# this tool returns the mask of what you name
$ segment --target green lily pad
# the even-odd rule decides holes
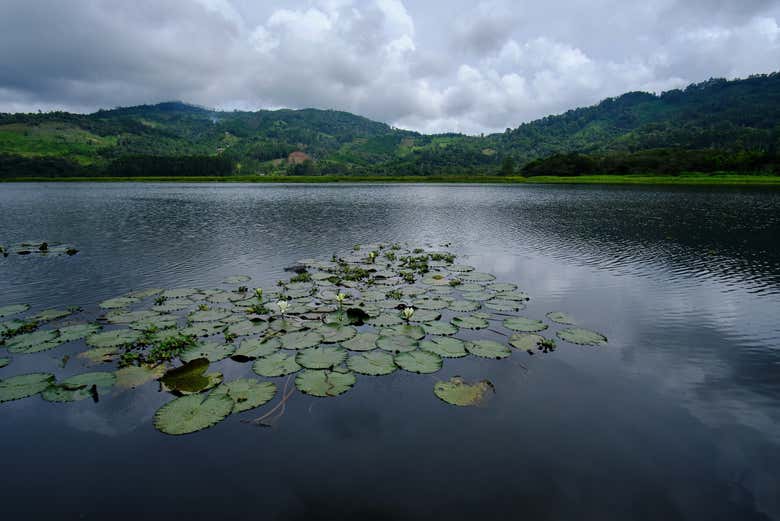
[[[420,309],[416,309],[410,319],[411,322],[423,323],[427,322],[431,322],[437,320],[441,317],[441,313],[437,311],[431,310]]]
[[[353,327],[349,326],[331,325],[324,325],[316,330],[316,332],[322,335],[322,343],[334,343],[347,341],[353,338],[357,335],[357,330]]]
[[[379,334],[367,332],[369,333],[359,333],[351,339],[340,343],[345,348],[352,351],[369,351],[376,348],[376,341],[379,337]]]
[[[283,376],[297,372],[302,367],[295,361],[295,355],[281,352],[277,352],[255,361],[253,365],[253,371],[260,376],[271,377]]]
[[[495,298],[503,300],[509,300],[526,301],[530,300],[530,296],[526,293],[521,291],[513,290],[515,291],[510,291],[500,292],[495,295]]]
[[[228,284],[239,284],[247,282],[251,280],[251,277],[244,275],[235,275],[227,277],[223,280],[223,283]]]
[[[241,320],[241,321],[233,323],[224,331],[229,335],[240,336],[245,336],[264,333],[269,327],[267,322],[260,321],[256,322],[247,320]]]
[[[271,329],[275,331],[279,331],[288,333],[293,332],[299,331],[304,328],[300,321],[291,319],[273,319],[269,324]]]
[[[347,358],[347,351],[340,347],[312,347],[298,352],[296,358],[296,362],[301,366],[308,369],[327,369],[341,364]]]
[[[295,383],[296,387],[303,393],[319,397],[330,397],[342,394],[352,388],[356,382],[356,378],[352,372],[344,372],[324,370],[314,370],[306,369],[296,376]]]
[[[479,283],[475,283],[463,283],[458,286],[458,290],[462,292],[479,292],[485,290],[485,286]]]
[[[221,421],[230,414],[236,402],[226,393],[213,396],[199,394],[179,397],[164,405],[154,414],[154,427],[165,434],[174,435],[181,435],[196,432],[211,427]]]
[[[461,273],[469,272],[474,271],[475,268],[472,266],[460,264],[454,264],[447,266],[447,269],[452,272]]]
[[[475,330],[488,328],[489,322],[483,318],[472,316],[456,316],[451,319],[451,323],[455,326],[459,328],[470,329]]]
[[[9,305],[0,307],[0,318],[11,316],[21,313],[25,311],[29,310],[30,306],[27,304],[17,304],[13,305]]]
[[[403,352],[407,352],[416,349],[418,344],[417,340],[405,335],[391,335],[389,336],[381,336],[377,339],[376,343],[379,348],[383,350],[396,353]]]
[[[113,387],[116,381],[116,376],[111,372],[89,372],[70,377],[50,386],[42,392],[42,398],[47,401],[54,402],[66,402],[79,401],[93,396],[93,386],[98,390],[104,390]]]
[[[218,387],[211,393],[213,396],[224,395],[229,397],[235,402],[231,413],[238,413],[247,411],[263,405],[272,400],[276,393],[277,387],[273,382],[261,381],[249,378],[241,378],[233,381],[224,383]]]
[[[448,285],[450,280],[444,273],[429,273],[422,278],[420,282],[427,285]]]
[[[470,312],[478,310],[481,306],[480,302],[476,301],[460,300],[456,300],[447,304],[447,308],[453,311],[458,312]]]
[[[566,313],[562,312],[550,312],[545,315],[551,320],[556,323],[566,325],[572,325],[576,324],[575,319]]]
[[[511,351],[508,346],[491,340],[476,340],[474,341],[466,342],[465,347],[468,352],[477,356],[485,358],[496,359],[506,358],[511,355]]]
[[[480,302],[489,300],[495,296],[495,293],[486,291],[478,291],[476,292],[463,292],[461,296],[464,300],[475,301],[480,301]]]
[[[471,271],[469,272],[462,272],[459,276],[462,280],[470,282],[486,282],[495,280],[495,276],[491,274],[482,272]]]
[[[466,350],[464,341],[458,339],[449,337],[434,336],[429,340],[422,340],[419,345],[420,349],[434,353],[442,357],[453,358],[458,358],[467,356],[468,352]]]
[[[151,309],[152,311],[162,313],[166,313],[180,311],[188,308],[195,304],[194,302],[188,299],[184,298],[178,299],[170,299],[165,301],[160,304],[154,305]]]
[[[455,326],[447,322],[441,321],[435,321],[433,322],[424,323],[422,327],[425,333],[433,335],[451,335],[455,334],[460,330]]]
[[[3,368],[7,366],[11,363],[11,358],[7,357],[0,357],[0,368]]]
[[[531,352],[539,346],[539,343],[545,340],[543,336],[531,333],[514,333],[509,340],[509,344],[515,348],[529,352]]]
[[[443,364],[442,357],[432,352],[418,350],[401,353],[395,356],[395,361],[396,365],[405,370],[411,372],[426,374],[435,372],[442,368]]]
[[[380,336],[386,336],[403,335],[411,338],[415,340],[419,340],[425,337],[426,333],[423,327],[416,325],[401,324],[379,329]]]
[[[59,328],[59,340],[64,343],[82,339],[88,336],[98,332],[103,328],[99,325],[86,323],[84,324],[77,324],[66,326]]]
[[[42,330],[18,335],[6,340],[6,346],[9,353],[28,354],[35,353],[51,349],[64,343],[60,338],[57,330]]]
[[[390,326],[402,323],[402,320],[398,314],[383,313],[378,316],[370,318],[367,322],[369,324],[376,327],[383,327]]]
[[[571,328],[558,331],[557,336],[561,339],[568,342],[581,345],[595,346],[602,345],[607,343],[607,338],[603,335],[597,332],[582,328]]]
[[[282,348],[293,350],[300,350],[319,345],[323,340],[323,336],[317,332],[309,331],[299,331],[295,332],[287,333],[279,337],[282,343]]]
[[[536,320],[524,317],[514,317],[503,320],[503,326],[513,331],[526,332],[536,332],[544,330],[548,328],[548,325],[539,320]]]
[[[120,389],[134,389],[154,380],[161,378],[165,372],[165,368],[161,365],[153,367],[141,366],[126,366],[116,371],[116,387]]]
[[[350,356],[347,360],[347,367],[354,372],[365,375],[373,376],[386,375],[396,371],[397,367],[392,354],[381,351],[372,351]]]
[[[460,376],[456,376],[445,382],[439,381],[434,386],[434,394],[439,398],[447,403],[458,406],[471,406],[478,405],[484,401],[491,391],[495,392],[493,384],[487,380],[483,380],[472,384],[466,383]]]
[[[102,363],[107,363],[112,362],[115,357],[121,354],[121,347],[103,347],[101,348],[95,348],[82,352],[77,355],[78,357],[87,361],[90,365],[94,365]]]
[[[179,357],[184,362],[190,362],[197,359],[204,358],[211,362],[216,362],[227,358],[233,354],[236,349],[235,345],[231,344],[222,344],[210,342],[204,342],[189,348],[182,352]]]
[[[100,348],[105,347],[111,347],[126,346],[134,344],[140,337],[141,333],[137,331],[128,329],[118,329],[97,333],[90,335],[86,338],[86,343],[91,346]]]
[[[63,318],[72,314],[73,312],[68,310],[50,309],[42,311],[35,315],[29,320],[40,322],[48,321],[52,321],[58,319]]]
[[[190,336],[204,337],[213,335],[223,333],[228,326],[221,322],[198,322],[191,325],[180,330],[181,335]]]
[[[255,339],[243,340],[237,350],[233,353],[232,358],[237,359],[247,359],[251,360],[268,356],[278,351],[281,347],[281,341],[277,338],[271,338],[267,339]]]
[[[423,298],[414,301],[413,306],[415,309],[415,313],[420,310],[438,311],[447,308],[450,303],[449,299],[441,298]]]
[[[117,324],[128,324],[152,319],[161,316],[157,313],[149,310],[128,311],[120,310],[115,310],[106,314],[106,318],[110,323]]]
[[[505,292],[512,291],[516,290],[518,286],[516,284],[508,283],[492,283],[487,285],[487,288],[493,291],[498,292]]]
[[[166,390],[180,394],[192,394],[201,392],[215,387],[221,383],[223,378],[222,373],[205,373],[209,366],[209,361],[205,358],[198,358],[188,362],[181,366],[170,370],[165,373],[160,380]]]
[[[162,293],[162,297],[169,299],[185,298],[198,293],[198,290],[193,288],[177,288],[173,289],[167,290]]]
[[[124,308],[139,301],[139,299],[137,298],[125,296],[120,296],[122,297],[118,297],[106,300],[98,304],[99,307],[105,309],[115,309]]]
[[[133,298],[142,299],[157,295],[165,291],[161,288],[148,288],[146,289],[133,291],[127,294],[127,296]]]
[[[198,322],[213,322],[222,320],[227,317],[231,314],[228,310],[214,309],[215,310],[196,311],[188,315],[188,320],[193,323]]]
[[[130,328],[141,331],[160,330],[176,327],[177,323],[177,317],[170,315],[159,315],[128,324]]]
[[[48,388],[55,380],[54,375],[49,373],[29,373],[10,377],[0,381],[0,403],[24,398],[38,394]]]
[[[500,299],[493,299],[484,303],[484,306],[488,309],[501,312],[516,312],[521,310],[525,308],[525,306],[521,301],[517,301]]]

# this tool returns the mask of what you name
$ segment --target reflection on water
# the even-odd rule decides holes
[[[3,477],[4,510],[23,518],[139,518],[187,509],[199,512],[194,518],[347,519],[515,518],[548,519],[780,519],[776,486],[780,473],[780,348],[780,247],[780,193],[732,190],[580,187],[443,186],[43,185],[0,185],[0,244],[39,238],[75,244],[81,253],[69,258],[0,258],[0,303],[28,302],[38,308],[68,304],[91,306],[101,300],[142,287],[215,286],[227,275],[245,273],[264,286],[282,277],[282,268],[302,257],[325,257],[359,243],[380,241],[447,242],[471,264],[519,285],[532,296],[526,315],[539,319],[548,311],[565,310],[609,338],[609,345],[595,350],[563,344],[553,353],[531,357],[515,352],[508,361],[447,360],[443,370],[431,376],[399,374],[381,378],[360,378],[355,388],[339,398],[319,400],[295,394],[275,429],[252,428],[234,419],[191,437],[170,438],[153,431],[150,415],[167,398],[152,385],[93,403],[53,405],[36,398],[0,405],[0,435],[4,441],[4,462],[20,469],[16,478]],[[459,374],[468,379],[490,378],[498,393],[484,408],[466,409],[443,406],[431,391],[434,381]],[[28,360],[18,355],[0,378],[30,370],[50,370],[64,376],[84,371],[75,361],[60,369],[61,349]],[[246,374],[244,365],[219,365],[228,380]],[[51,491],[51,472],[71,477]]]

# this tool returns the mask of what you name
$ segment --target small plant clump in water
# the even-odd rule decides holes
[[[180,397],[163,406],[155,416],[155,426],[164,433],[180,435],[208,428],[228,416],[259,406],[274,398],[275,383],[255,378],[241,378],[223,382],[222,372],[206,372],[210,362],[229,364],[251,362],[251,368],[259,378],[289,377],[278,404],[252,423],[266,425],[265,419],[273,410],[277,420],[294,389],[316,397],[335,397],[359,385],[362,378],[376,378],[401,370],[413,373],[436,373],[453,359],[483,358],[488,365],[512,356],[514,350],[554,353],[556,341],[537,334],[551,327],[559,339],[577,345],[597,346],[606,343],[606,337],[594,331],[566,326],[574,321],[564,312],[519,316],[530,297],[512,283],[496,281],[495,276],[456,262],[456,254],[394,243],[365,245],[326,260],[306,259],[296,264],[295,274],[265,295],[263,290],[239,286],[237,290],[182,288],[135,291],[103,302],[107,320],[57,326],[57,321],[76,311],[56,309],[28,313],[30,307],[21,303],[0,306],[0,340],[15,357],[56,348],[65,343],[85,341],[87,346],[76,358],[94,365],[119,363],[115,387],[127,390],[160,379],[163,390]],[[98,372],[58,385],[48,372],[0,379],[0,401],[18,399],[44,392],[48,400],[60,402],[97,396],[98,383],[106,390],[115,378]],[[477,405],[495,390],[487,380],[469,383],[457,377],[434,385],[434,393],[445,402],[460,406]],[[222,282],[239,285],[250,279],[245,276],[232,276]]]

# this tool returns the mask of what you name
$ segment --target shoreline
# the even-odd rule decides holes
[[[620,176],[579,176],[573,177],[543,176],[527,178],[518,176],[507,177],[501,176],[320,176],[235,176],[221,177],[217,176],[187,177],[178,176],[148,177],[37,177],[0,179],[0,183],[49,182],[63,182],[68,183],[91,182],[182,183],[266,183],[289,184],[351,183],[432,184],[527,184],[532,185],[555,184],[651,185],[708,186],[780,186],[780,176],[727,174],[719,175],[691,175],[669,176],[630,175]]]

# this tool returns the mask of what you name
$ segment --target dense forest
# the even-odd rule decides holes
[[[523,124],[499,134],[478,137],[459,134],[426,135],[399,129],[352,114],[332,110],[218,111],[178,102],[103,110],[88,115],[57,112],[30,114],[0,114],[0,177],[144,176],[315,175],[495,175],[676,174],[690,172],[780,173],[780,72],[737,80],[714,79],[657,95],[636,91],[587,107]]]

